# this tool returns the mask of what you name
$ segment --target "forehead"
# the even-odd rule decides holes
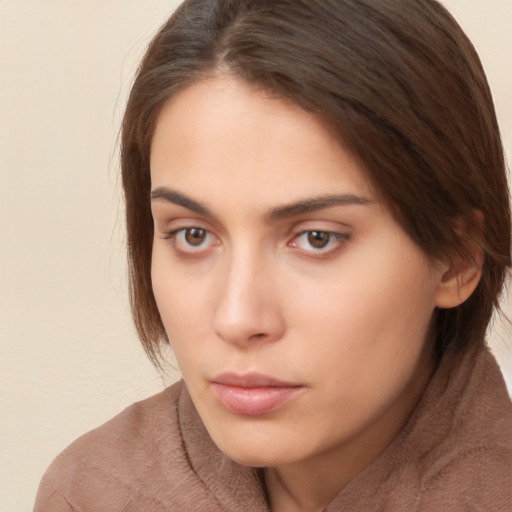
[[[228,194],[232,202],[237,194],[249,201],[287,203],[296,196],[316,196],[331,193],[372,194],[362,163],[346,149],[330,127],[321,117],[307,111],[291,101],[274,97],[232,78],[219,77],[196,83],[180,91],[167,102],[158,117],[151,147],[151,172],[152,188],[171,187],[208,197],[209,201],[225,201]]]

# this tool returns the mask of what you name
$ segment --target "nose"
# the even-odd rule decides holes
[[[260,343],[276,341],[281,338],[285,330],[285,324],[279,301],[277,269],[272,269],[271,265],[255,257],[241,255],[232,259],[225,272],[219,275],[220,288],[220,296],[216,306],[213,321],[213,329],[217,336],[229,343],[244,347],[253,346],[256,341]]]

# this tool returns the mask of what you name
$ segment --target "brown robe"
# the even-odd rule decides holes
[[[222,454],[211,440],[194,407],[183,383],[179,382],[157,395],[133,405],[105,424],[78,439],[56,458],[43,477],[36,500],[34,512],[193,512],[263,512],[269,509],[259,470],[238,465]],[[375,461],[344,488],[326,508],[326,512],[348,511],[353,512],[442,512],[459,511],[512,512],[512,407],[498,366],[487,349],[471,349],[460,355],[445,356],[412,414],[396,438]]]

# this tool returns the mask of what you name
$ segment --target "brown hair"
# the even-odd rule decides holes
[[[468,259],[467,239],[479,244],[486,256],[481,280],[473,295],[456,309],[436,310],[433,323],[437,357],[449,349],[459,349],[482,342],[510,265],[510,211],[504,157],[490,90],[475,49],[450,14],[436,0],[186,0],[155,36],[139,68],[130,95],[122,127],[122,175],[125,194],[132,312],[139,335],[150,358],[158,364],[161,343],[168,343],[152,291],[150,270],[153,227],[150,206],[149,150],[156,120],[164,103],[178,90],[199,79],[225,73],[290,99],[308,110],[324,117],[337,130],[343,143],[363,160],[370,180],[403,228],[426,253],[436,258],[454,255]],[[486,228],[482,231],[477,212],[483,213]]]

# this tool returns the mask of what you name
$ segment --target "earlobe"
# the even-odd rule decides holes
[[[484,259],[484,252],[479,246],[473,253],[473,261],[466,261],[459,258],[450,265],[443,273],[436,292],[436,307],[445,309],[457,307],[469,298],[476,288],[481,278]]]

